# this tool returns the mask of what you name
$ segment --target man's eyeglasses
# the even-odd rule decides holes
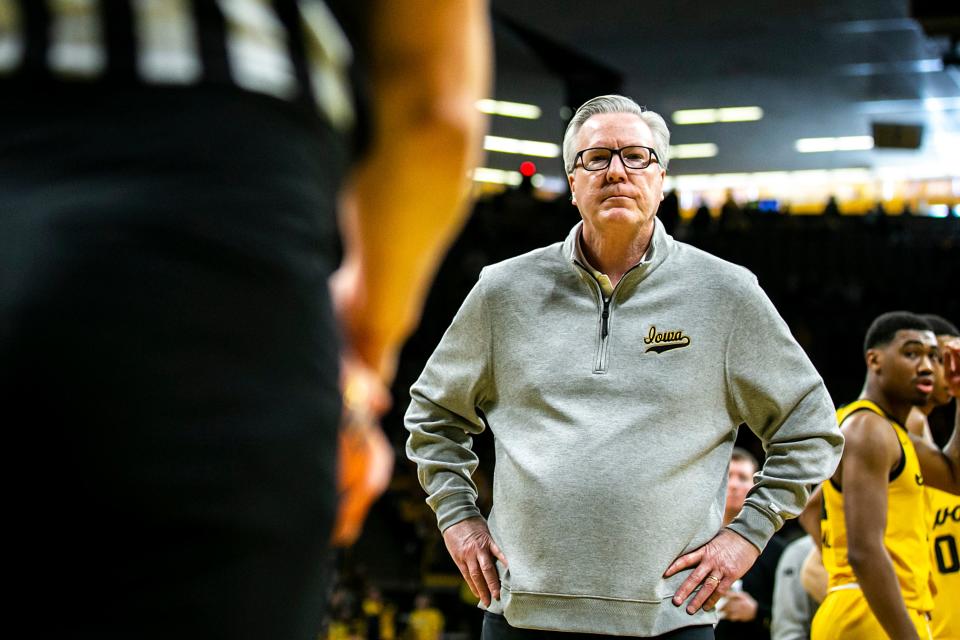
[[[649,166],[651,162],[660,162],[654,149],[644,146],[628,146],[618,149],[613,149],[601,147],[590,148],[579,151],[575,159],[574,168],[579,161],[584,169],[590,171],[598,171],[607,169],[615,153],[619,156],[624,166],[631,169],[644,169]]]

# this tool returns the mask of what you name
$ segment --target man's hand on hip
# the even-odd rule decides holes
[[[485,520],[480,517],[466,519],[451,526],[443,532],[444,541],[451,556],[457,565],[473,594],[479,598],[485,607],[489,606],[491,599],[500,599],[500,582],[495,559],[500,560],[504,565],[508,565],[506,558],[491,536]]]
[[[692,614],[702,607],[706,610],[712,609],[716,603],[729,589],[734,582],[743,576],[755,562],[760,553],[756,547],[740,535],[728,529],[723,529],[706,544],[676,559],[665,572],[664,577],[668,577],[684,569],[696,567],[676,592],[672,602],[677,606],[682,605],[699,584],[700,590],[687,607],[687,613]]]

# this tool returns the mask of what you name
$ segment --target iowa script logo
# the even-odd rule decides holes
[[[648,335],[643,340],[644,344],[649,345],[645,352],[663,353],[663,352],[688,346],[691,341],[689,336],[684,335],[683,331],[679,330],[662,332],[657,332],[656,327],[651,325]]]

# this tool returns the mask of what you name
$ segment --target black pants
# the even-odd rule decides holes
[[[544,639],[567,640],[609,640],[612,636],[601,634],[569,633],[516,628],[509,625],[502,615],[485,612],[481,640],[533,640]],[[699,625],[691,627],[682,628],[653,638],[664,640],[712,640],[714,636],[712,625]]]
[[[26,602],[12,612],[27,637],[128,638],[272,638],[316,640],[326,598],[327,543],[335,506],[335,447],[339,407],[336,336],[326,286],[336,181],[336,149],[325,149],[310,127],[277,104],[236,93],[196,89],[69,92],[11,104],[8,92],[0,106],[0,407],[12,499],[4,509],[17,592]]]

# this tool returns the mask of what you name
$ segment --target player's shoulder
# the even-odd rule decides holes
[[[856,430],[882,428],[889,431],[892,425],[890,419],[868,406],[855,407],[843,418],[840,425],[843,430]]]
[[[867,458],[899,456],[900,450],[900,443],[891,421],[886,417],[866,408],[852,412],[843,420],[840,427],[844,437],[844,457],[854,456]]]

